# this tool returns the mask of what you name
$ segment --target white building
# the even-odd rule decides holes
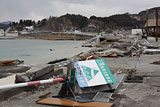
[[[132,29],[131,34],[134,35],[142,35],[143,34],[142,29]]]
[[[29,34],[31,33],[25,30],[18,32],[23,35]]]
[[[8,37],[17,37],[18,35],[18,31],[8,31],[8,33],[7,31],[5,35]]]
[[[5,32],[5,36],[8,37],[17,37],[18,35],[18,31],[14,30],[15,31],[11,30],[10,26]]]
[[[33,31],[34,30],[33,26],[26,26],[25,29],[29,31]]]

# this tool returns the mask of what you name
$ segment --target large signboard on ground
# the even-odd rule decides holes
[[[110,70],[106,64],[104,60],[105,59],[94,59],[96,60],[82,61],[81,61],[74,63],[74,67],[76,68],[76,78],[80,87],[87,87],[100,85],[107,84],[115,83],[116,82]]]

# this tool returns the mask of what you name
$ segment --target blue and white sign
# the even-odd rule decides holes
[[[87,87],[100,85],[107,84],[115,83],[116,82],[110,70],[106,64],[104,60],[105,59],[94,59],[96,60],[81,61],[74,63],[74,67],[76,68],[76,78],[80,87]]]

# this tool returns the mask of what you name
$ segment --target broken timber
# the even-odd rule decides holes
[[[114,104],[112,103],[107,103],[95,102],[81,103],[71,100],[62,98],[44,98],[46,99],[39,100],[35,103],[42,104],[52,105],[67,106],[75,106],[78,107],[76,106],[81,107],[110,107]]]

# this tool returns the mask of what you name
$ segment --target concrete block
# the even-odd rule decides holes
[[[12,76],[9,76],[5,78],[0,79],[0,86],[5,85],[14,84],[15,80],[15,75],[10,75]]]
[[[57,76],[62,77],[60,76],[64,75],[63,70],[63,68],[54,68],[54,71],[48,73],[41,76],[42,77],[37,78],[37,80],[42,80],[51,78],[55,76]]]
[[[40,77],[50,72],[54,71],[54,66],[52,65],[46,64],[42,64],[40,65],[36,65],[32,67],[30,68],[32,69],[30,69],[24,73],[18,74],[17,73],[16,78],[15,82],[26,82],[35,80]]]
[[[145,84],[152,86],[160,87],[160,81],[159,83],[160,77],[144,77],[143,82]]]

